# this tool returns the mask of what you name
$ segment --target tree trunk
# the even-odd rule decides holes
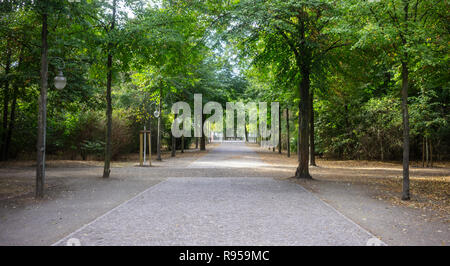
[[[300,145],[301,134],[300,129],[301,119],[300,108],[301,110],[300,106],[300,102],[298,107],[299,111],[298,122],[297,139],[297,154],[299,164],[301,160]]]
[[[37,157],[36,180],[36,187],[35,198],[42,198],[44,194],[45,172],[45,159],[46,137],[46,108],[47,98],[48,76],[48,47],[47,38],[48,34],[47,27],[47,18],[48,16],[45,12],[42,16],[41,51],[41,65],[40,76],[41,82],[40,87],[39,107],[38,118],[37,147]]]
[[[278,115],[279,113],[278,128],[279,126],[278,142],[278,153],[280,154],[282,153],[282,149],[281,142],[282,141],[281,134],[281,119],[282,121],[281,112],[281,106],[279,103]]]
[[[203,132],[203,130],[202,130],[200,142],[200,150],[206,150],[206,141],[205,136]],[[202,125],[203,125],[205,118],[203,114],[202,115]]]
[[[425,137],[423,137],[422,148],[422,167],[425,167]]]
[[[432,169],[433,165],[433,157],[432,146],[432,142],[430,139],[430,146],[429,144],[430,148],[430,166]]]
[[[2,160],[6,160],[5,156],[6,143],[7,135],[8,117],[9,97],[10,93],[9,86],[9,78],[8,76],[10,72],[11,60],[11,50],[9,46],[9,42],[8,40],[6,55],[5,76],[6,78],[4,82],[3,113],[2,129],[1,144],[1,155],[0,159]]]
[[[261,135],[259,125],[259,120],[258,118],[257,125],[257,132],[256,141],[259,146],[260,148],[261,146]]]
[[[184,138],[184,134],[181,138],[181,153],[184,153],[184,147],[185,143]]]
[[[429,167],[429,142],[428,137],[425,138],[426,142],[426,167]]]
[[[309,107],[310,113],[310,165],[312,166],[316,166],[315,159],[315,152],[314,133],[314,118],[313,99],[314,95],[313,92],[311,92],[310,97],[310,109]]]
[[[172,133],[171,136],[171,157],[175,157],[176,155],[176,139],[173,135]],[[176,115],[175,114],[174,119],[176,119]]]
[[[112,152],[112,101],[111,97],[112,83],[112,62],[113,58],[112,53],[112,44],[110,41],[108,44],[107,69],[108,73],[107,74],[107,81],[106,96],[107,106],[106,115],[107,119],[106,132],[105,158],[104,167],[103,178],[108,178],[110,175],[110,171],[111,171],[110,167]],[[110,31],[114,31],[116,16],[116,0],[114,0],[112,8],[112,19],[111,24]]]
[[[3,156],[7,161],[9,158],[9,152],[11,144],[12,136],[14,130],[15,124],[15,116],[17,101],[19,86],[17,79],[16,81],[13,85],[13,97],[11,107],[9,123],[6,139],[5,149],[4,150]],[[20,71],[22,64],[23,58],[22,47],[20,50],[19,60],[17,68],[19,72]]]
[[[11,143],[12,136],[15,124],[15,113],[17,101],[18,88],[16,83],[13,86],[13,97],[11,107],[9,123],[8,130],[6,138],[6,142],[3,156],[7,161],[9,158],[9,150]]]
[[[195,147],[197,149],[198,149],[199,143],[199,138],[197,137],[195,137],[196,142]]]
[[[248,137],[247,124],[244,124],[245,137],[245,141],[247,144],[248,140]]]
[[[299,116],[300,122],[299,126],[300,142],[299,152],[300,158],[299,164],[295,174],[296,178],[305,178],[310,179],[312,178],[309,173],[309,121],[310,123],[309,114],[309,100],[310,76],[309,67],[303,65],[300,69],[301,69],[302,79],[299,86],[300,94],[300,111]]]
[[[206,140],[204,135],[203,134],[200,140],[200,150],[204,151],[205,149],[206,151]]]
[[[402,200],[410,200],[410,190],[409,169],[409,148],[410,150],[409,141],[409,117],[407,99],[408,101],[408,92],[409,72],[407,62],[403,60],[402,65],[402,109],[403,131],[403,183]]]
[[[290,136],[289,119],[289,108],[286,108],[286,123],[287,139],[287,157],[290,157]]]
[[[384,161],[384,154],[383,139],[380,134],[380,130],[378,130],[377,133],[378,138],[380,146],[380,155],[381,161]]]
[[[161,128],[162,110],[162,84],[160,84],[160,88],[159,107],[159,112],[160,114],[158,118],[158,123],[157,128],[158,126],[157,133],[157,160],[159,161],[163,160],[161,158]]]
[[[105,155],[104,168],[103,177],[107,179],[110,175],[111,150],[112,140],[111,142],[112,130],[112,101],[111,97],[112,77],[112,69],[111,71],[112,63],[112,55],[109,51],[107,62],[107,67],[108,71],[107,76],[107,85],[106,96],[107,106],[106,115],[107,121],[106,128]]]

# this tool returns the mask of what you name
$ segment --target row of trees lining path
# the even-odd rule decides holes
[[[157,131],[155,140],[157,159],[161,161],[161,150],[164,142],[174,152],[178,145],[167,130],[174,117],[170,113],[170,105],[179,100],[193,103],[193,93],[203,93],[203,102],[211,101],[224,102],[242,100],[279,101],[286,111],[286,145],[288,155],[297,148],[299,164],[294,176],[310,179],[309,164],[314,165],[316,152],[347,158],[397,158],[400,151],[403,164],[403,200],[410,200],[409,181],[409,163],[411,146],[415,156],[421,148],[423,162],[430,155],[433,162],[433,150],[440,156],[447,156],[449,128],[448,111],[448,8],[444,0],[388,0],[372,1],[294,0],[188,1],[164,0],[154,6],[142,0],[87,1],[75,2],[51,0],[2,0],[0,25],[3,75],[1,149],[0,156],[2,160],[25,153],[30,145],[37,143],[36,198],[44,196],[45,154],[70,150],[75,158],[77,153],[97,155],[104,158],[103,178],[110,177],[112,159],[125,152],[134,151],[136,144],[131,136],[144,124]],[[64,90],[54,90],[51,81],[56,72],[55,57],[64,59],[68,84]],[[297,127],[289,128],[289,113],[298,118]],[[181,138],[182,151],[193,139]],[[200,149],[205,149],[206,139],[204,135],[200,140]],[[151,116],[156,107],[160,113],[158,120]],[[31,137],[22,132],[29,132],[38,129]],[[281,134],[277,152],[282,150]],[[151,99],[152,105],[148,105],[146,99]]]

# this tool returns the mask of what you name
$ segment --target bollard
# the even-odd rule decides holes
[[[151,166],[151,131],[149,130],[142,130],[139,132],[140,138],[140,147],[139,152],[140,162],[139,166],[144,166],[146,154],[146,145],[142,144],[145,143],[148,137],[149,149],[148,147],[149,155],[149,166]]]

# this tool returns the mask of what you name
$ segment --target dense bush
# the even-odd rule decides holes
[[[359,144],[358,157],[366,159],[378,159],[382,160],[400,158],[402,151],[402,123],[400,101],[393,97],[388,96],[380,98],[373,98],[363,105],[361,114],[359,120],[361,121],[357,128],[355,136]]]
[[[402,123],[400,99],[389,95],[378,98],[371,98],[367,102],[352,106],[352,111],[341,105],[330,105],[330,101],[326,106],[320,104],[316,105],[317,118],[315,123],[316,129],[316,153],[322,153],[326,156],[334,158],[355,159],[399,160],[402,155]],[[449,132],[448,118],[443,114],[442,107],[439,103],[426,103],[424,97],[411,97],[409,110],[411,123],[411,159],[420,159],[422,155],[422,147],[424,136],[433,141],[438,159],[445,159],[448,154],[448,150],[449,140],[445,138]]]
[[[120,113],[116,113],[113,115],[112,130],[112,158],[117,159],[120,154],[127,154],[133,150],[133,136],[130,124],[126,119],[125,115]],[[134,137],[137,138],[137,136]]]
[[[104,156],[105,126],[105,116],[103,112],[95,111],[81,111],[76,113],[68,112],[56,113],[52,113],[48,116],[47,127],[47,151],[50,156],[63,159],[93,159],[102,160]],[[36,118],[23,111],[24,106],[20,106],[18,112],[16,125],[11,154],[15,157],[30,159],[34,158],[36,138]],[[112,155],[115,160],[121,154],[137,151],[137,143],[133,136],[138,134],[133,134],[133,124],[129,122],[126,115],[115,111],[113,116],[112,149]]]

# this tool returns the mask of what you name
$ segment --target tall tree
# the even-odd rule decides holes
[[[11,62],[12,53],[11,48],[11,40],[7,40],[5,70],[4,88],[3,91],[4,91],[3,96],[3,116],[1,143],[1,152],[0,156],[1,160],[5,160],[5,152],[7,139],[8,121],[8,109],[9,105],[10,87],[9,81],[10,79],[9,74],[10,76]]]
[[[112,78],[113,50],[114,46],[112,41],[110,40],[107,45],[107,74],[106,97],[107,105],[106,112],[107,122],[106,126],[105,155],[103,177],[107,179],[110,175],[111,150],[112,140],[112,103],[111,94],[112,82]],[[106,32],[109,33],[114,31],[116,23],[117,0],[113,0],[112,7],[112,17],[110,22],[110,26],[105,28]]]
[[[408,95],[410,87],[410,77],[412,65],[416,63],[419,55],[426,55],[430,49],[425,40],[428,38],[427,26],[436,21],[443,20],[448,22],[448,17],[441,16],[442,12],[446,7],[445,1],[419,0],[393,0],[389,1],[352,1],[352,9],[365,17],[365,21],[368,25],[363,26],[362,35],[357,45],[363,47],[369,45],[376,45],[386,51],[381,55],[388,55],[391,63],[398,66],[401,79],[402,118],[403,124],[403,183],[402,200],[410,200],[409,162],[410,150],[410,127],[408,105]]]
[[[241,33],[240,37],[247,36],[244,40],[253,44],[248,45],[249,49],[254,49],[258,55],[270,62],[276,63],[275,67],[281,65],[279,73],[292,75],[290,79],[297,84],[297,95],[299,99],[299,164],[296,171],[295,176],[299,178],[310,178],[309,169],[310,95],[311,78],[315,70],[320,67],[323,60],[331,50],[346,45],[343,38],[339,37],[331,31],[327,29],[335,24],[333,17],[337,16],[337,11],[332,1],[317,0],[307,1],[272,1],[261,0],[257,1],[241,1],[236,7],[231,26],[231,33],[236,32]]]

